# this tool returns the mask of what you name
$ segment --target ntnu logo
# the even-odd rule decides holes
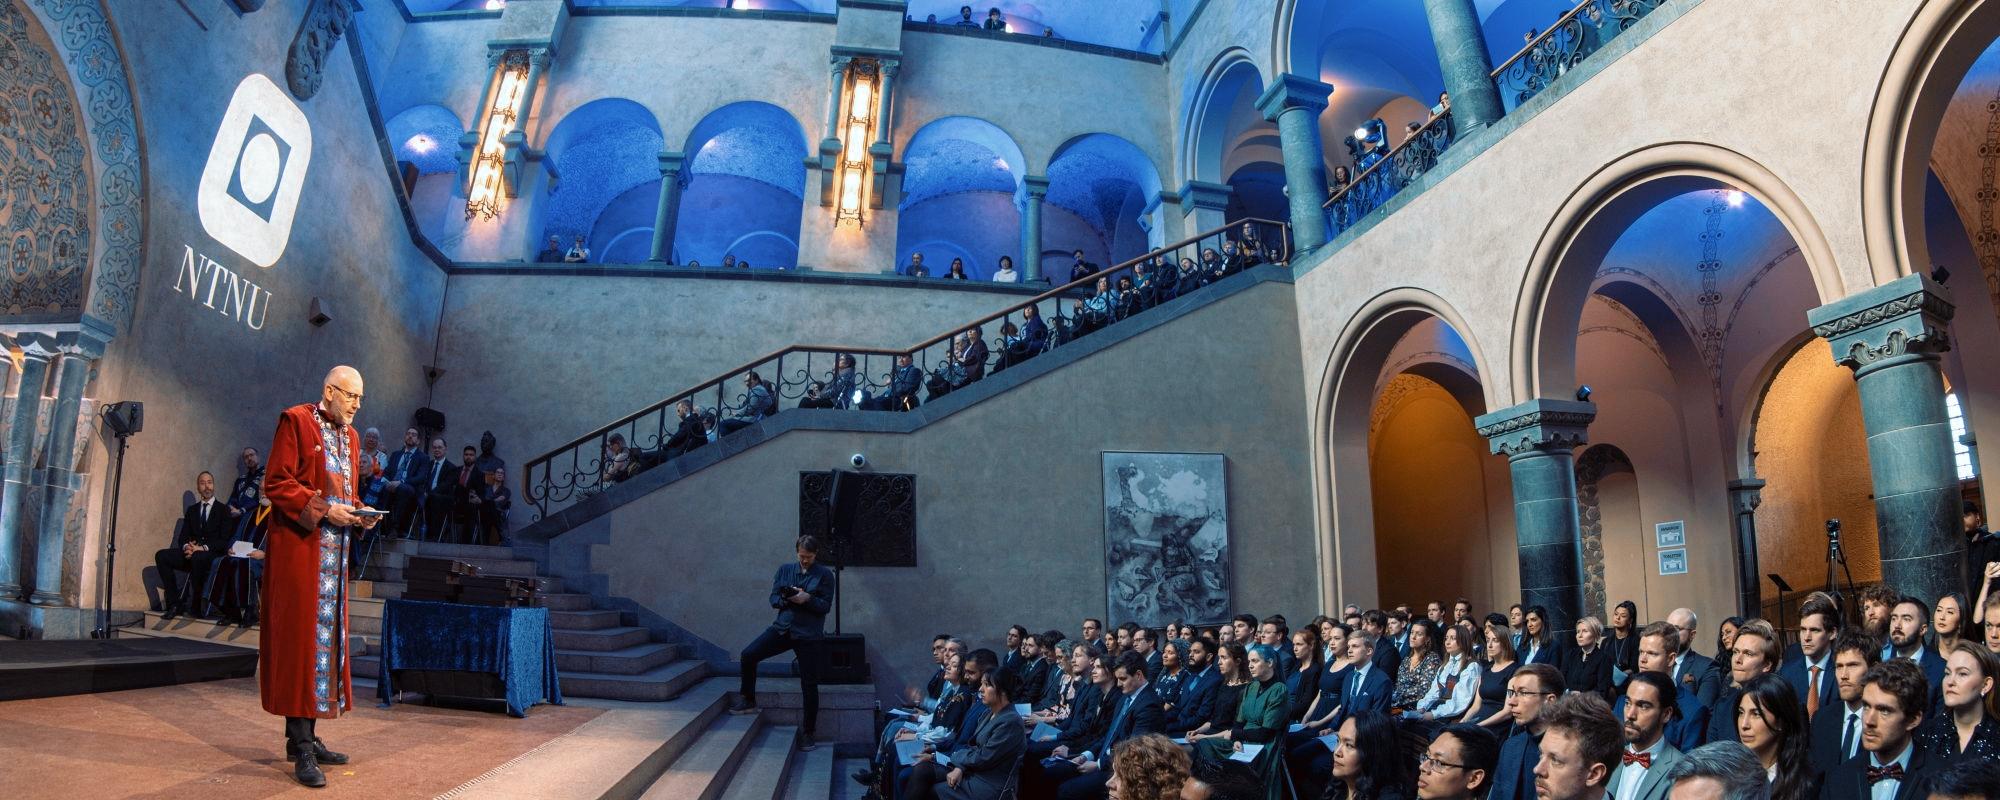
[[[238,85],[222,120],[200,180],[196,207],[206,234],[240,256],[261,267],[269,267],[281,257],[287,245],[312,150],[311,130],[304,114],[269,78],[253,72]]]

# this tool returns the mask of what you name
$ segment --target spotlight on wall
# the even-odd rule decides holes
[[[1369,135],[1368,127],[1364,126],[1362,127],[1358,127],[1353,133],[1353,137],[1357,140],[1363,140],[1367,139]]]
[[[421,154],[427,154],[436,148],[436,142],[428,136],[422,134],[418,134],[407,140],[406,144],[411,151]]]
[[[1586,384],[1579,386],[1575,394],[1575,399],[1582,402],[1588,402],[1593,392],[1591,387]]]
[[[505,7],[506,0],[486,0],[484,7],[487,10],[501,10]]]
[[[1745,193],[1739,190],[1729,190],[1726,195],[1726,201],[1729,206],[1733,208],[1740,208],[1744,204],[1746,197]]]
[[[505,162],[505,148],[503,137],[514,129],[525,93],[528,68],[526,51],[509,51],[497,65],[497,88],[475,153],[471,184],[468,190],[465,215],[467,219],[478,217],[489,220],[498,215],[502,199],[501,185]]]
[[[1930,275],[1931,279],[1940,285],[1945,285],[1951,274],[1949,270],[1943,265],[1939,264],[1933,266]]]

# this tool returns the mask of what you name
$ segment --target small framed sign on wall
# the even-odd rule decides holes
[[[1656,539],[1656,548],[1662,549],[1682,547],[1686,546],[1684,521],[1674,521],[1657,523],[1655,527]]]
[[[1688,565],[1687,552],[1685,548],[1658,551],[1658,562],[1659,574],[1663,576],[1674,575],[1683,575],[1688,573]]]

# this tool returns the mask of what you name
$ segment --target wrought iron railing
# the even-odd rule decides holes
[[[650,468],[720,439],[766,416],[807,408],[895,413],[913,408],[1067,343],[1096,332],[1194,290],[1265,262],[1288,263],[1292,252],[1288,224],[1250,218],[1186,239],[1071,281],[903,349],[797,345],[763,355],[601,427],[528,461],[521,472],[522,496],[533,508],[537,520]],[[1004,327],[1024,328],[1029,308],[1045,324],[1046,334],[1031,338],[1025,330],[1003,336]],[[703,435],[675,437],[683,426],[678,407],[685,400]],[[1175,278],[1162,279],[1154,264],[1174,265]],[[904,355],[917,373],[898,376]],[[977,340],[986,350],[982,357],[968,343]],[[1122,280],[1133,282],[1129,292],[1116,291]],[[1102,280],[1110,290],[1100,294],[1094,289]],[[851,364],[851,372],[835,366]]]
[[[1518,52],[1491,73],[1507,110],[1511,111],[1546,88],[1549,84],[1663,4],[1666,0],[1584,0],[1531,40]]]
[[[1325,205],[1331,235],[1339,234],[1384,203],[1436,164],[1439,157],[1455,138],[1449,110],[1429,120],[1388,153],[1345,183],[1333,186],[1331,195]]]

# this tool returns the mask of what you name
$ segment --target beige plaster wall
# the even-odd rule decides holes
[[[1432,600],[1468,597],[1477,609],[1503,607],[1512,600],[1500,590],[1502,573],[1513,579],[1504,582],[1518,587],[1510,482],[1504,460],[1489,455],[1485,440],[1476,434],[1470,417],[1454,396],[1432,381],[1406,374],[1395,377],[1378,410],[1380,421],[1370,437],[1371,500],[1374,505],[1379,603],[1383,608],[1401,603],[1419,607]],[[1499,494],[1488,491],[1489,474],[1500,484]],[[1490,524],[1495,516],[1506,518],[1507,526],[1497,529]]]

